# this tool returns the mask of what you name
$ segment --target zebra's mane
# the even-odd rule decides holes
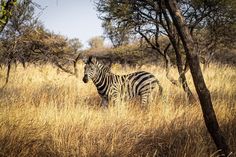
[[[85,58],[84,61],[85,64],[90,64],[91,63],[95,65],[95,67],[96,65],[98,69],[100,69],[106,73],[111,73],[111,69],[110,66],[106,65],[103,63],[99,61],[94,57],[90,56],[89,58]]]
[[[102,70],[107,73],[111,73],[111,68],[108,66],[104,64],[97,61],[95,62],[97,63],[95,63],[99,69],[103,69]]]
[[[94,64],[99,68],[97,69],[100,69],[106,73],[111,73],[111,68],[108,66],[96,60],[94,60],[93,63]]]

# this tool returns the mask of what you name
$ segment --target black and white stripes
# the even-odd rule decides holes
[[[126,100],[139,96],[141,97],[141,101],[142,105],[147,104],[154,89],[158,84],[160,93],[161,95],[162,89],[157,79],[151,74],[147,72],[143,71],[141,71],[133,73],[126,75],[116,75],[110,72],[110,69],[97,61],[95,58],[90,57],[85,61],[84,74],[83,80],[86,84],[90,78],[91,79],[95,85],[98,91],[98,92],[102,99],[102,104],[103,106],[107,106],[109,101],[116,103],[121,100]]]

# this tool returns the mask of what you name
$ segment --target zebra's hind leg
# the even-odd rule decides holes
[[[139,94],[141,95],[141,108],[144,109],[148,109],[148,105],[150,97],[150,93],[148,92],[144,93]]]
[[[109,99],[112,105],[117,105],[119,101],[120,98],[119,95],[118,91],[114,90],[115,91],[112,91],[110,98],[111,99]]]

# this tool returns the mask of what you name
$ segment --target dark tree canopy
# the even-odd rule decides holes
[[[170,31],[171,27],[171,19],[169,19],[170,24],[168,21],[169,15],[165,12],[165,7],[162,1],[141,1],[111,0],[99,0],[95,2],[99,13],[99,17],[103,20],[103,25],[105,33],[110,40],[114,43],[118,44],[126,43],[129,37],[133,37],[133,35],[137,35],[143,37],[142,34],[150,40],[151,37],[153,42],[156,36],[165,35]],[[209,40],[208,42],[214,41],[219,43],[228,44],[233,41],[235,42],[235,37],[236,33],[235,28],[236,14],[236,2],[232,0],[180,0],[179,4],[181,11],[192,34],[195,36],[200,33],[205,36],[205,40]]]

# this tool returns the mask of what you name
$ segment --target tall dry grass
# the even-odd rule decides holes
[[[164,71],[161,67],[145,66],[140,69],[154,73],[161,83],[164,89],[163,96],[150,104],[150,109],[144,112],[133,104],[127,105],[117,105],[104,110],[98,106],[100,99],[92,83],[84,84],[82,81],[83,66],[79,65],[81,73],[77,79],[73,76],[58,71],[50,65],[38,67],[31,66],[26,69],[19,67],[12,72],[9,84],[5,87],[0,89],[0,156],[108,156],[134,156],[189,157],[216,156],[217,151],[214,144],[206,130],[203,120],[200,105],[196,104],[191,106],[186,105],[184,93],[180,87],[176,87],[172,85],[166,80]],[[223,133],[232,151],[236,153],[236,67],[212,65],[204,72],[205,79],[211,93],[218,120]],[[115,65],[113,71],[119,74],[128,73],[139,69],[132,68]],[[0,70],[0,81],[1,87],[4,83],[4,71]],[[191,79],[188,73],[188,79],[190,87],[194,91]],[[177,72],[172,69],[173,76],[177,76]]]

